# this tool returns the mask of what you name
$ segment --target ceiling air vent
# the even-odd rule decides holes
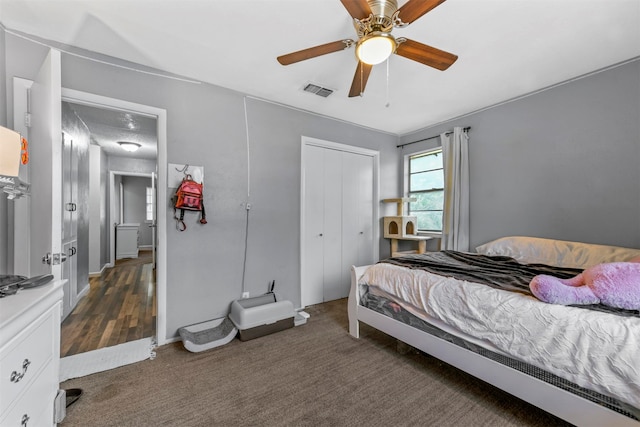
[[[303,89],[304,91],[312,93],[322,97],[327,97],[333,93],[332,89],[325,88],[315,84],[309,83]]]

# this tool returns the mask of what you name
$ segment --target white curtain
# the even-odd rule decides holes
[[[440,135],[442,144],[443,160],[445,182],[444,191],[443,232],[441,250],[469,251],[469,173],[468,150],[468,134],[460,127],[455,127],[452,133]]]

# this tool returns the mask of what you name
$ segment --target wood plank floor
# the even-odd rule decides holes
[[[150,251],[141,251],[138,259],[117,260],[115,267],[105,270],[101,276],[90,278],[90,291],[63,322],[61,326],[61,357],[64,357],[140,339],[155,336],[156,320],[156,286]]]

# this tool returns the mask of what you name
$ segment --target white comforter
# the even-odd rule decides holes
[[[421,270],[412,270],[385,263],[374,265],[367,269],[360,282],[375,287],[405,303],[405,308],[427,321],[426,315],[436,320],[436,326],[443,324],[474,338],[474,342],[545,370],[576,384],[612,397],[640,409],[640,318],[620,316],[586,309],[549,304],[519,293],[498,290],[484,285],[431,274]]]

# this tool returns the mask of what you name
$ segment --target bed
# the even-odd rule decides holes
[[[353,267],[348,305],[350,335],[359,338],[359,323],[363,322],[506,391],[573,424],[581,426],[640,426],[640,313],[636,310],[621,310],[598,306],[580,307],[549,304],[539,301],[523,289],[534,274],[552,274],[562,277],[571,277],[586,268],[603,262],[626,261],[640,255],[640,250],[626,248],[521,236],[509,236],[479,246],[474,253],[446,251],[393,258],[370,266]],[[495,277],[486,278],[476,273],[475,262],[496,264],[500,269]],[[500,276],[519,277],[514,281],[500,286]],[[462,273],[448,268],[463,263]]]

